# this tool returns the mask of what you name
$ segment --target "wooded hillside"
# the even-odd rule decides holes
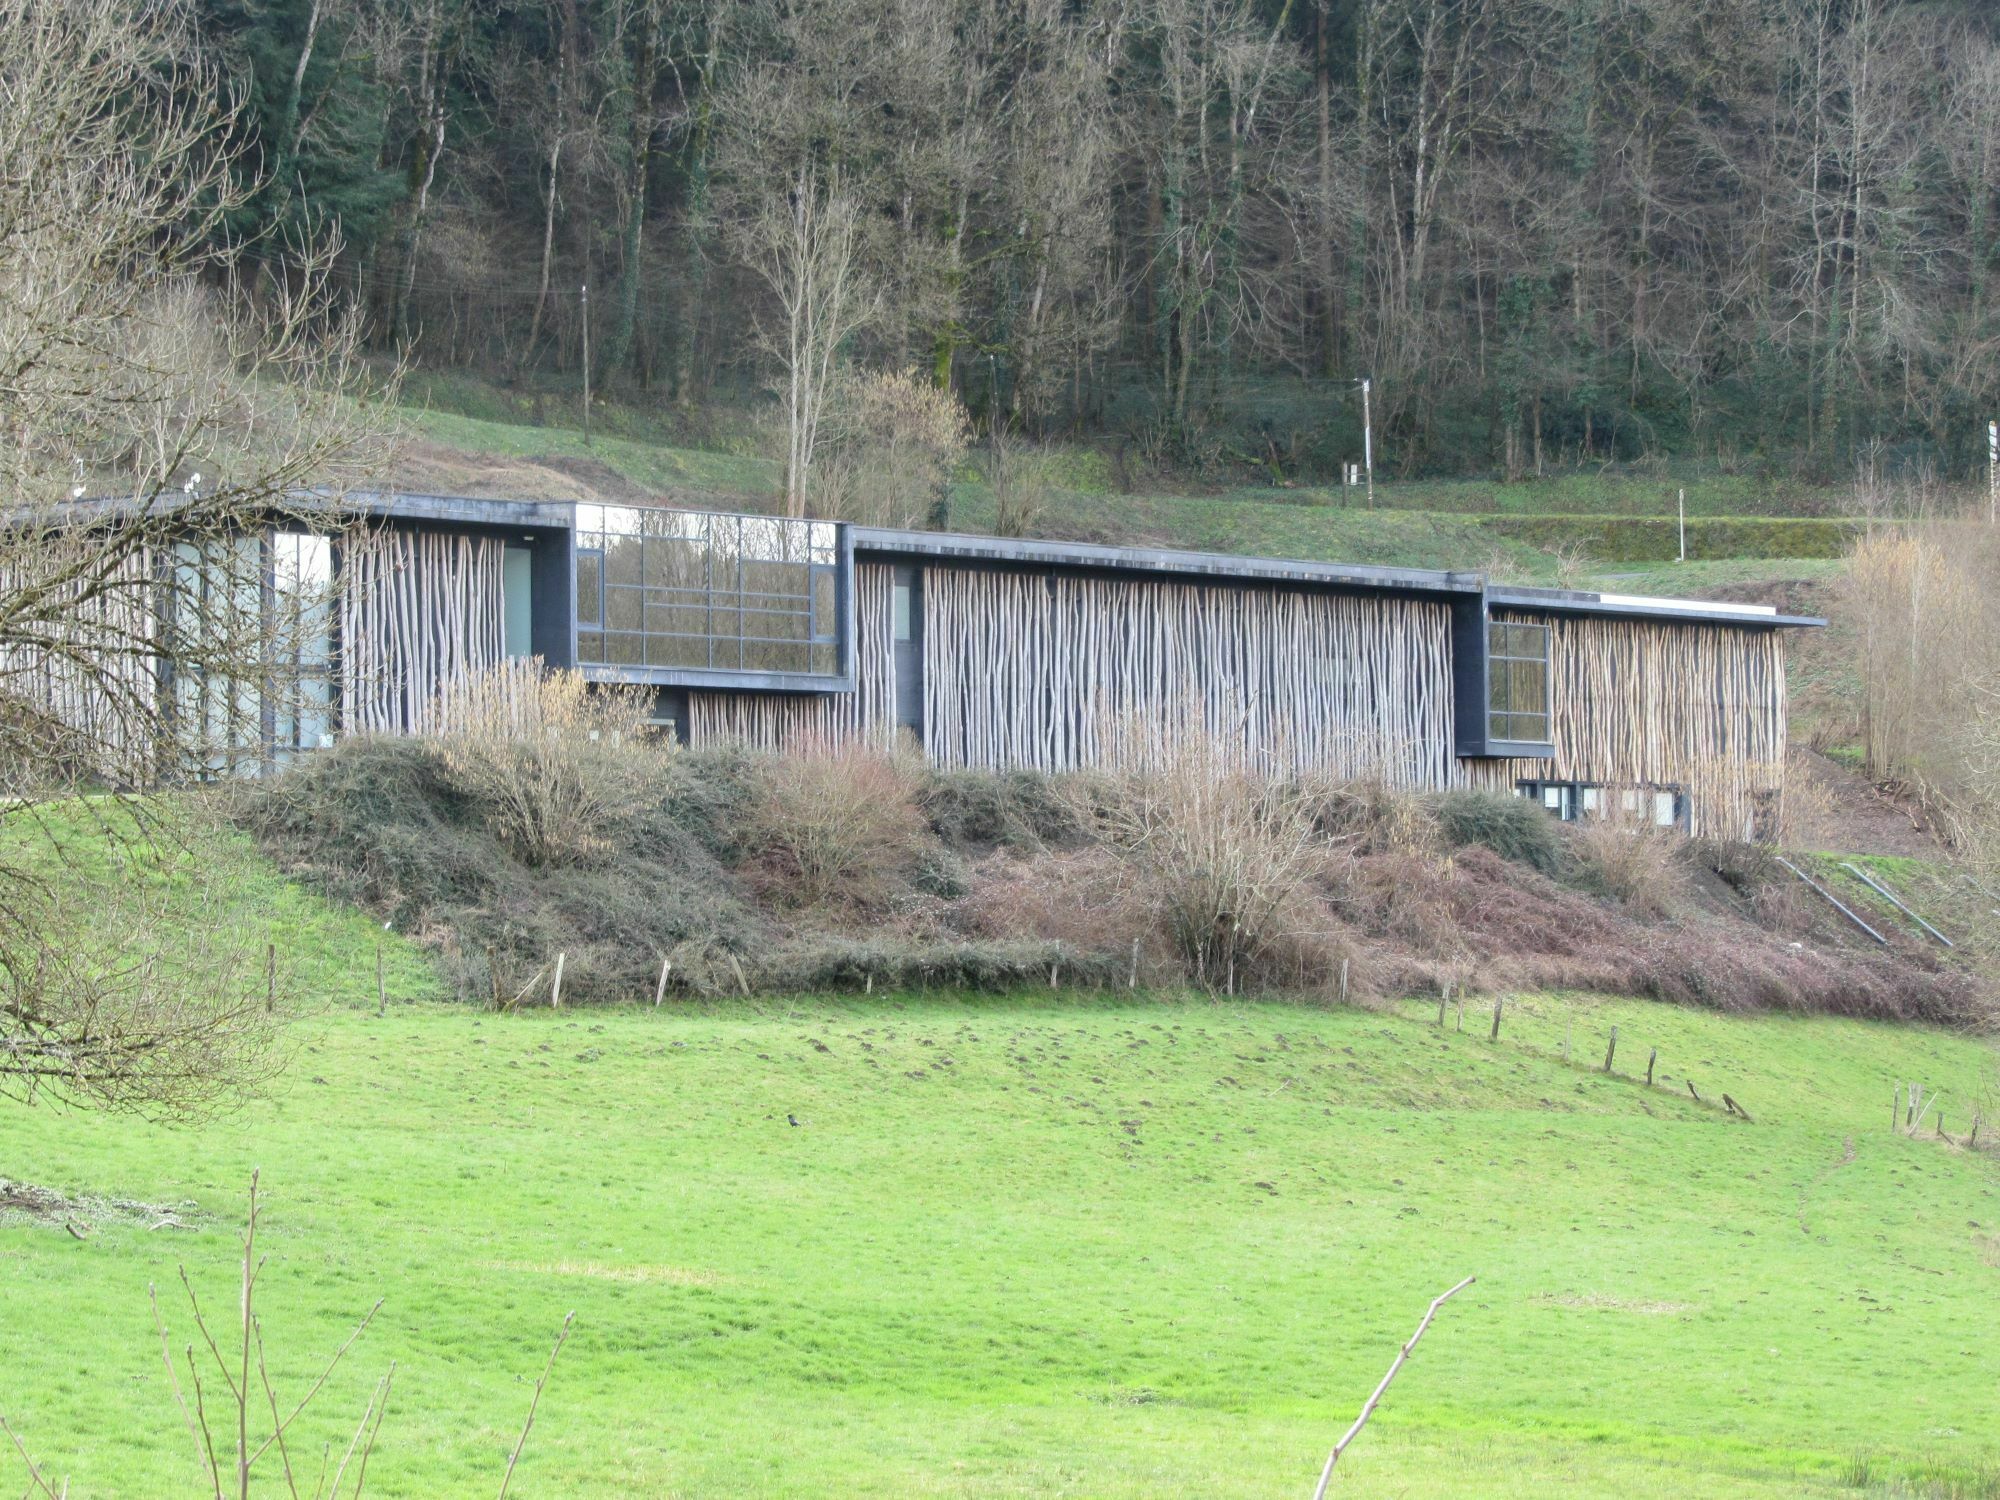
[[[1832,477],[1882,457],[1921,457],[1948,474],[1983,464],[1982,426],[2000,400],[1993,280],[2000,167],[2000,55],[1993,12],[1972,0],[483,0],[207,0],[203,26],[248,95],[253,162],[267,181],[241,231],[337,220],[346,240],[341,272],[366,299],[377,343],[494,375],[576,379],[588,341],[593,380],[692,408],[822,374],[837,361],[919,370],[953,387],[976,419],[1038,434],[1111,433],[1175,464],[1244,458],[1318,475],[1361,457],[1355,376],[1374,376],[1377,424],[1402,472],[1496,468],[1511,477],[1562,459],[1756,452]]]

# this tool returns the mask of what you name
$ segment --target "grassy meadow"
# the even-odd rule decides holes
[[[577,1318],[515,1483],[515,1494],[1249,1496],[1308,1493],[1320,1462],[1432,1295],[1469,1272],[1481,1279],[1447,1307],[1339,1474],[1335,1493],[1478,1496],[2000,1494],[2000,1179],[1992,1160],[1888,1130],[1891,1081],[1917,1077],[1943,1090],[1949,1130],[1992,1084],[1993,1052],[1966,1039],[1844,1022],[1725,1018],[1646,1005],[1527,996],[1491,1043],[1485,1010],[1438,1031],[1430,1005],[1391,1015],[1148,996],[975,999],[910,996],[492,1016],[431,1002],[329,1007],[296,1027],[294,1060],[266,1101],[197,1131],[9,1105],[0,1110],[0,1174],[95,1198],[171,1207],[189,1228],[150,1228],[147,1209],[106,1211],[83,1242],[52,1221],[0,1215],[1,1412],[75,1495],[187,1493],[196,1472],[162,1369],[145,1290],[157,1283],[178,1343],[193,1334],[173,1280],[182,1261],[209,1309],[232,1316],[238,1220],[253,1167],[266,1183],[261,1310],[280,1390],[297,1389],[378,1295],[385,1309],[334,1379],[294,1453],[340,1442],[390,1360],[395,1390],[368,1480],[375,1495],[474,1494],[494,1485],[561,1317]],[[1599,1071],[1609,1026],[1621,1029],[1615,1077]],[[1744,1124],[1712,1104],[1727,1089],[1755,1118]],[[1655,1088],[1634,1079],[1658,1048]]]

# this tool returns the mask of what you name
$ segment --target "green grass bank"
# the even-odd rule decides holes
[[[113,1216],[81,1242],[50,1220],[0,1215],[0,1297],[8,1326],[0,1410],[77,1494],[186,1492],[194,1472],[145,1301],[156,1283],[180,1339],[193,1333],[170,1291],[180,1261],[211,1308],[232,1309],[238,1218],[252,1168],[266,1181],[262,1310],[279,1390],[297,1389],[378,1295],[386,1308],[334,1379],[294,1451],[343,1441],[376,1375],[396,1360],[395,1394],[368,1480],[380,1496],[482,1492],[497,1481],[556,1325],[578,1314],[514,1487],[521,1496],[1300,1495],[1431,1296],[1469,1272],[1481,1280],[1446,1309],[1339,1474],[1335,1493],[1473,1496],[1989,1495],[2000,1491],[1999,1182],[1991,1160],[1888,1130],[1892,1082],[1915,1077],[1945,1091],[1948,1127],[1993,1083],[1987,1046],[1929,1031],[1825,1020],[1736,1019],[1654,1005],[1523,997],[1492,1044],[1484,1009],[1439,1032],[1430,1004],[1391,1014],[1162,999],[888,997],[493,1016],[427,1003],[329,1010],[297,1027],[298,1054],[266,1103],[193,1133],[9,1105],[0,1114],[0,1174],[68,1191],[185,1207],[186,1230]],[[1710,1100],[1730,1091],[1755,1124],[1691,1100],[1688,1079]],[[1598,1070],[1611,1024],[1620,1032],[1615,1076]],[[1632,1077],[1658,1048],[1655,1087]]]

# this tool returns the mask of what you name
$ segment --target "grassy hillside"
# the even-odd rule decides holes
[[[1754,559],[1758,578],[1810,576],[1816,564],[1843,554],[1852,531],[1834,491],[1692,464],[1660,470],[1565,473],[1511,486],[1489,479],[1399,481],[1383,476],[1370,509],[1359,490],[1308,486],[1174,487],[1133,472],[1116,456],[1082,450],[1058,455],[1059,483],[1040,530],[1064,537],[1399,565],[1498,569],[1511,577],[1536,581],[1579,580],[1575,566],[1558,567],[1555,550],[1601,567],[1670,568],[1678,554],[1677,495],[1687,494],[1689,559],[1705,566]],[[412,487],[613,498],[666,497],[679,503],[755,509],[769,505],[778,483],[775,465],[755,456],[757,437],[746,417],[692,425],[689,417],[605,407],[594,437],[574,428],[573,402],[537,402],[462,379],[430,378],[416,394],[430,404],[410,417],[414,444],[407,462]],[[991,530],[995,513],[990,491],[969,472],[952,494],[952,526],[966,530]]]
[[[190,1466],[143,1296],[184,1260],[206,1300],[230,1306],[235,1216],[253,1166],[269,1188],[263,1309],[282,1387],[298,1383],[378,1294],[388,1301],[300,1449],[316,1454],[391,1359],[399,1368],[371,1494],[467,1493],[494,1483],[552,1331],[568,1309],[578,1318],[516,1487],[522,1495],[1256,1495],[1300,1493],[1430,1296],[1469,1272],[1481,1281],[1446,1311],[1354,1453],[1336,1492],[1480,1496],[2000,1493],[2000,1357],[1989,1335],[2000,1248],[2000,1183],[1991,1161],[1886,1129],[1892,1080],[1919,1077],[1946,1091],[1949,1128],[1991,1082],[1993,1055],[1972,1041],[1852,1023],[1728,1019],[1652,1006],[1531,998],[1512,1011],[1495,1046],[1482,1012],[1439,1034],[1428,1006],[1400,1016],[1171,999],[959,1001],[905,997],[498,1018],[425,1005],[326,1017],[269,1104],[195,1135],[18,1109],[5,1115],[7,1173],[68,1190],[195,1206],[183,1231],[112,1218],[81,1244],[53,1222],[0,1222],[0,1284],[11,1332],[0,1405],[48,1464],[88,1493],[156,1493],[187,1484]],[[1756,1117],[1748,1125],[1686,1096],[1689,1077],[1710,1101],[1726,1088]],[[1620,1026],[1619,1077],[1596,1071],[1610,1024]],[[1660,1049],[1656,1088],[1628,1076]],[[1884,1489],[1926,1475],[1963,1487]]]

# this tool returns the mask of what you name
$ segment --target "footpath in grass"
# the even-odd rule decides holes
[[[232,1310],[236,1223],[253,1166],[267,1186],[261,1309],[279,1389],[297,1389],[377,1295],[387,1301],[293,1450],[341,1441],[388,1361],[398,1370],[369,1493],[417,1497],[493,1487],[562,1314],[577,1318],[514,1487],[522,1495],[1300,1495],[1430,1297],[1470,1272],[1481,1279],[1447,1307],[1338,1475],[1336,1493],[1464,1496],[1986,1494],[2000,1470],[2000,1180],[1993,1161],[1888,1129],[1891,1085],[1912,1077],[1968,1102],[1992,1085],[1991,1049],[1937,1033],[1822,1020],[1736,1019],[1639,1003],[1527,999],[1508,1010],[1497,1046],[1483,1005],[1438,1029],[1433,1004],[1383,1014],[1190,999],[883,998],[493,1017],[434,1003],[329,1012],[300,1024],[295,1060],[267,1101],[197,1132],[8,1106],[0,1114],[0,1174],[75,1194],[189,1205],[185,1230],[109,1218],[82,1242],[47,1220],[0,1216],[0,1411],[78,1494],[186,1492],[194,1473],[145,1302],[155,1282],[181,1339],[192,1333],[168,1293],[181,1260],[211,1308]],[[1711,1101],[1727,1089],[1755,1123],[1688,1097],[1687,1078]],[[1616,1076],[1599,1071],[1611,1025],[1620,1027]],[[1656,1087],[1634,1079],[1657,1047]]]

